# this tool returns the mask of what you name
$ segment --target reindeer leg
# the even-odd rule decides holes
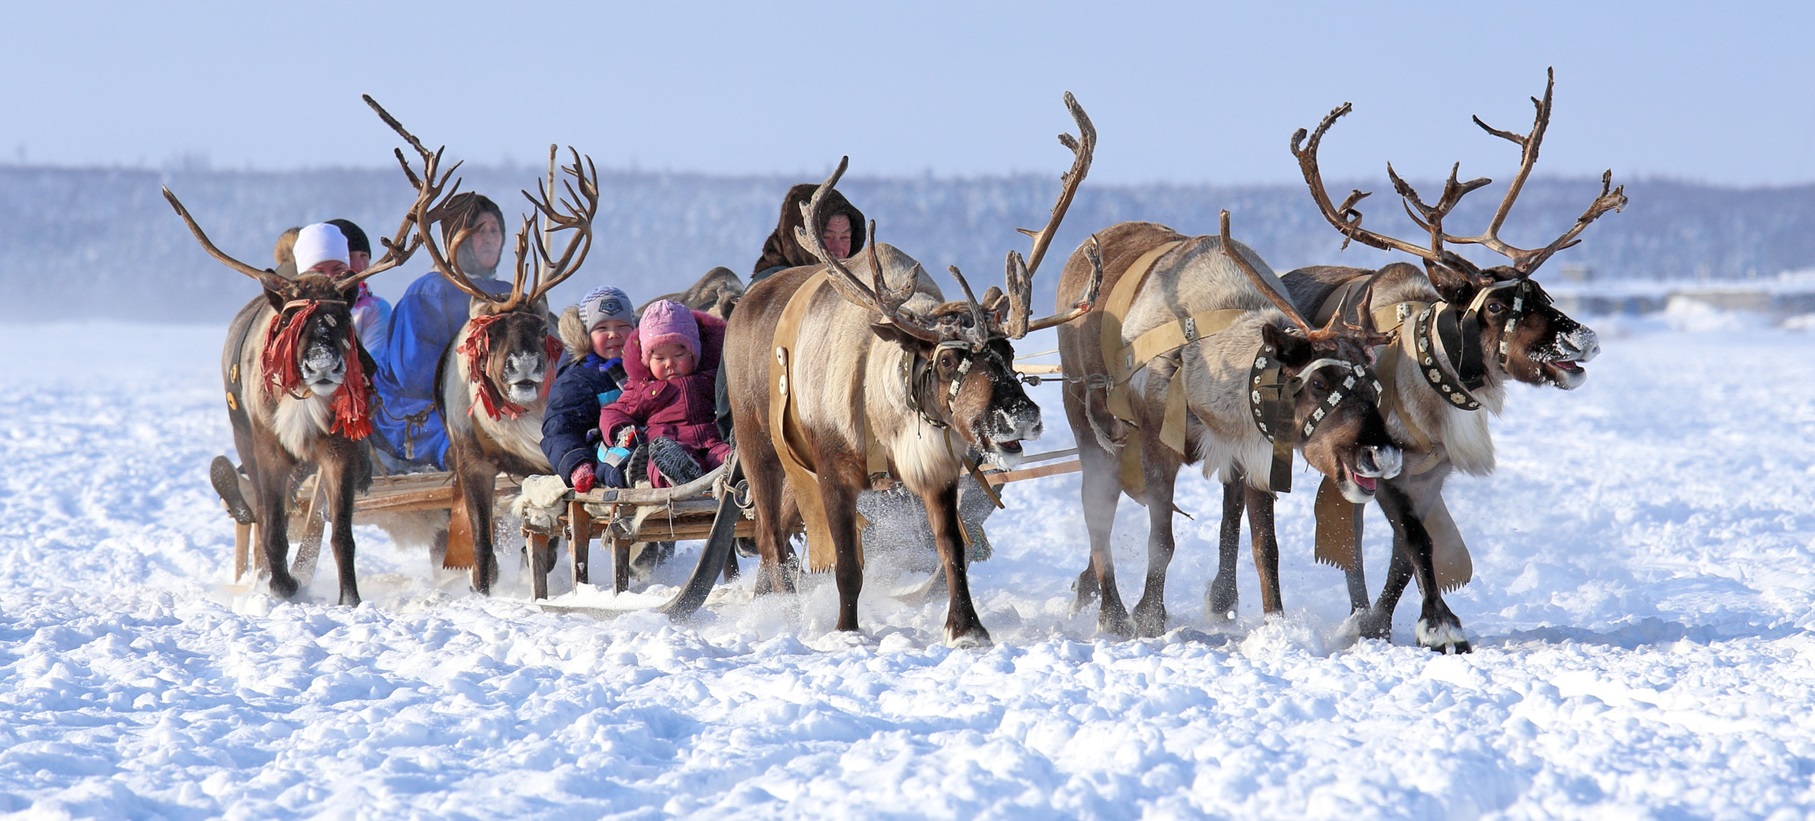
[[[500,572],[495,552],[493,510],[497,469],[495,465],[474,459],[458,466],[463,498],[472,527],[472,536],[475,555],[471,577],[473,589],[480,594],[489,596]]]
[[[1402,488],[1391,482],[1382,482],[1376,497],[1395,531],[1395,553],[1404,555],[1422,591],[1423,609],[1415,632],[1420,645],[1438,652],[1466,653],[1471,650],[1459,621],[1443,600],[1435,580],[1435,573],[1432,563],[1432,542],[1428,532],[1415,512],[1411,499]],[[1382,603],[1386,602],[1386,591],[1382,592]],[[1393,582],[1389,571],[1389,586]],[[1390,619],[1391,609],[1385,612]]]
[[[841,631],[856,631],[860,629],[857,616],[859,596],[863,585],[863,570],[859,552],[859,541],[856,523],[856,489],[862,484],[847,477],[822,475],[819,490],[823,501],[827,524],[834,544],[835,554],[833,573],[839,595],[837,629]]]
[[[339,605],[355,607],[362,601],[357,589],[355,566],[355,546],[352,529],[358,465],[352,442],[337,442],[330,455],[324,458],[318,472],[318,482],[322,483],[329,506],[328,514],[331,520],[330,546],[336,562],[339,587]]]
[[[1244,484],[1244,502],[1249,515],[1252,549],[1260,585],[1263,613],[1269,615],[1284,612],[1279,582],[1278,551],[1274,517],[1274,497],[1271,492],[1254,488]]]
[[[1410,549],[1405,543],[1405,534],[1394,524],[1394,544],[1385,581],[1381,593],[1374,603],[1363,610],[1360,622],[1360,633],[1363,637],[1390,640],[1392,616],[1413,574],[1412,564],[1408,557]],[[1351,600],[1355,601],[1355,594],[1351,587]],[[1365,601],[1365,587],[1360,593]],[[1359,578],[1359,568],[1355,574]]]
[[[1100,598],[1098,632],[1120,637],[1134,636],[1134,625],[1120,597],[1116,581],[1111,539],[1115,515],[1122,491],[1113,457],[1098,449],[1080,446],[1080,456],[1082,463],[1082,498],[1085,518],[1090,540],[1090,564],[1085,573],[1095,572],[1091,582]],[[1088,601],[1084,587],[1084,577],[1080,577],[1080,587],[1075,607],[1082,608]]]
[[[759,557],[754,589],[757,595],[792,591],[791,581],[783,569],[789,550],[787,531],[792,520],[787,511],[795,508],[786,497],[785,479],[772,449],[763,448],[759,443],[766,441],[758,437],[744,437],[740,440],[751,444],[740,445],[739,461],[749,485],[751,502],[755,515],[755,536]]]
[[[261,546],[270,575],[269,585],[272,592],[281,598],[290,599],[296,595],[300,585],[289,569],[287,558],[289,543],[287,528],[290,481],[296,466],[295,460],[275,442],[274,435],[271,442],[258,446],[253,473]]]
[[[942,490],[921,495],[948,584],[949,601],[944,640],[948,647],[965,648],[989,646],[992,642],[990,635],[980,622],[968,585],[968,569],[965,560],[957,502],[957,485],[953,483]]]
[[[1245,476],[1236,468],[1230,468],[1223,489],[1222,517],[1219,530],[1218,561],[1217,572],[1206,592],[1206,618],[1212,621],[1233,621],[1238,607],[1239,596],[1236,577],[1244,500]]]
[[[1143,438],[1160,452],[1148,451],[1143,462],[1148,466],[1146,481],[1146,506],[1150,521],[1148,548],[1148,561],[1142,597],[1134,609],[1133,614],[1137,635],[1144,637],[1158,636],[1165,632],[1167,619],[1164,596],[1167,573],[1175,551],[1173,524],[1174,505],[1173,501],[1178,463],[1166,446],[1155,436]]]

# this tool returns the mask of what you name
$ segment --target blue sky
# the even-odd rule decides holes
[[[1458,160],[1465,176],[1505,176],[1517,163],[1513,147],[1479,132],[1468,117],[1524,132],[1548,65],[1557,68],[1556,110],[1539,174],[1586,176],[1611,167],[1619,180],[1663,177],[1744,187],[1815,182],[1815,4],[1597,3],[904,3],[352,3],[329,0],[307,4],[201,3],[170,7],[84,2],[9,7],[0,40],[0,163],[159,166],[202,159],[218,168],[380,167],[397,141],[358,99],[370,92],[426,140],[470,161],[540,163],[550,142],[572,143],[607,168],[820,176],[847,153],[855,176],[1058,173],[1066,158],[1052,136],[1071,125],[1059,97],[1073,90],[1102,133],[1092,179],[1100,182],[1297,183],[1287,138],[1345,100],[1356,104],[1323,149],[1327,178],[1383,180],[1386,161],[1414,179],[1441,176]]]

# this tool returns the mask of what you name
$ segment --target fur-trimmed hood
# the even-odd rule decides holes
[[[762,254],[752,270],[753,275],[775,267],[794,267],[818,264],[819,260],[795,241],[794,229],[803,225],[800,207],[811,199],[818,186],[813,184],[799,184],[790,188],[784,200],[776,229],[765,242]],[[854,255],[864,247],[867,239],[867,227],[863,214],[835,189],[829,191],[821,212],[821,222],[815,229],[823,232],[825,223],[834,215],[843,214],[850,220],[852,231],[851,255]]]

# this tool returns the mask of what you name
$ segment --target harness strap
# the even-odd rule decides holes
[[[1330,317],[1341,311],[1351,298],[1358,292],[1367,288],[1371,278],[1365,276],[1352,279],[1337,288],[1327,297],[1310,320],[1319,325],[1326,323]]]
[[[1466,361],[1466,349],[1475,348],[1475,360],[1479,359],[1478,344],[1467,344],[1479,338],[1463,339],[1459,329],[1451,333],[1445,333],[1446,326],[1453,330],[1456,326],[1453,314],[1447,303],[1439,303],[1428,307],[1418,315],[1414,334],[1417,348],[1415,358],[1425,379],[1447,401],[1459,408],[1472,411],[1481,407],[1480,402],[1471,393],[1460,373],[1452,376],[1445,366],[1456,367],[1457,357],[1449,352],[1452,345],[1464,349],[1462,360]]]
[[[1123,342],[1122,321],[1152,266],[1161,257],[1183,244],[1186,240],[1174,240],[1154,247],[1135,260],[1117,281],[1103,309],[1100,343],[1103,360],[1112,382],[1106,406],[1114,416],[1133,423],[1134,412],[1131,401],[1124,386],[1137,369],[1132,348]]]
[[[818,491],[818,477],[811,460],[811,452],[792,397],[793,389],[804,376],[795,366],[794,356],[801,324],[815,296],[827,282],[827,272],[821,270],[806,279],[789,299],[779,320],[773,342],[773,355],[769,365],[771,387],[769,407],[770,434],[803,520],[807,536],[809,571],[831,570],[837,560],[823,501]],[[866,416],[859,420],[864,436],[867,474],[889,474],[887,455]],[[864,554],[859,541],[857,557],[861,569]],[[802,367],[810,373],[811,364]]]

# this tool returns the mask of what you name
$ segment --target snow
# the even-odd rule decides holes
[[[1243,558],[1239,623],[1223,628],[1205,622],[1202,597],[1214,563],[1218,488],[1186,474],[1168,600],[1174,630],[1157,640],[1099,639],[1093,608],[1073,615],[1069,585],[1086,560],[1075,475],[1017,483],[988,525],[996,554],[973,569],[978,608],[997,645],[963,652],[940,645],[945,603],[912,604],[888,595],[921,579],[873,562],[855,636],[835,632],[832,580],[812,576],[797,596],[751,596],[748,575],[686,624],[637,610],[609,619],[531,607],[513,543],[504,542],[500,593],[486,600],[372,528],[358,528],[361,607],[336,607],[331,556],[295,603],[230,582],[232,528],[205,480],[207,461],[230,445],[217,375],[221,328],[83,324],[0,327],[0,561],[0,811],[47,817],[707,816],[932,817],[1804,817],[1815,795],[1815,371],[1809,333],[1699,316],[1596,321],[1606,351],[1578,392],[1515,389],[1496,428],[1500,467],[1492,478],[1453,480],[1449,503],[1475,551],[1476,580],[1447,598],[1475,645],[1473,655],[1441,657],[1411,645],[1416,593],[1399,610],[1393,643],[1353,640],[1340,573],[1311,561],[1310,493],[1287,495],[1279,506],[1286,615],[1262,620],[1252,568]],[[1144,568],[1144,512],[1124,502],[1114,539],[1126,597]],[[648,604],[683,578],[693,545],[622,604]],[[1384,574],[1385,524],[1371,512],[1366,546],[1375,584]],[[1053,448],[1067,440],[1054,387],[1037,389]],[[608,600],[603,591],[571,591],[564,560],[553,581],[567,602]]]

